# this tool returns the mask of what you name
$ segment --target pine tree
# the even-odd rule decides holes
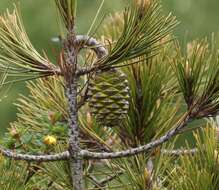
[[[0,69],[4,73],[1,83],[5,85],[19,81],[26,81],[30,94],[19,98],[17,105],[18,109],[17,120],[12,123],[0,147],[0,165],[2,173],[0,177],[0,182],[2,190],[37,189],[73,190],[94,189],[143,189],[147,190],[180,189],[185,190],[208,189],[217,190],[219,182],[218,155],[217,145],[219,137],[214,119],[219,109],[218,53],[214,37],[211,44],[207,39],[193,41],[187,44],[185,53],[171,32],[178,23],[173,15],[164,15],[160,2],[156,0],[132,0],[127,8],[121,13],[117,13],[106,18],[93,36],[76,34],[75,25],[77,21],[76,13],[77,5],[77,0],[54,0],[64,29],[59,39],[61,50],[56,63],[52,63],[46,54],[40,55],[32,45],[27,35],[17,8],[11,13],[9,11],[0,17]],[[183,148],[177,149],[181,135],[187,131],[192,131],[191,136],[194,146],[183,137],[184,143]],[[80,52],[86,48],[86,52]]]

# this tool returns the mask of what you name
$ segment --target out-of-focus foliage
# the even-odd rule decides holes
[[[181,24],[176,30],[177,36],[178,34],[182,41],[185,39],[185,35],[187,32],[188,36],[189,41],[190,40],[198,37],[202,37],[210,34],[213,32],[217,33],[219,30],[218,21],[217,19],[219,15],[218,9],[219,5],[219,1],[215,0],[207,0],[209,1],[203,0],[196,1],[192,0],[162,0],[165,9],[168,10],[172,10],[173,14],[177,16],[178,20],[180,20]]]

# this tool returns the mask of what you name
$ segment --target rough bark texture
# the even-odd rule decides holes
[[[182,120],[176,127],[168,132],[163,136],[158,139],[151,142],[145,145],[139,147],[126,150],[118,152],[108,153],[104,152],[100,153],[92,152],[86,150],[82,150],[81,153],[81,154],[84,158],[91,159],[108,159],[125,157],[134,155],[149,151],[168,141],[170,139],[179,133],[183,128],[187,126],[187,125],[192,119],[190,114],[187,114]]]
[[[74,190],[82,190],[83,188],[83,162],[82,158],[80,154],[80,148],[79,141],[80,143],[79,134],[79,130],[77,122],[77,84],[75,80],[67,90],[67,95],[69,104],[70,120],[70,133],[69,146],[70,160],[70,164],[72,176],[72,180],[74,188]]]
[[[4,156],[11,158],[15,160],[19,160],[32,161],[41,161],[46,162],[50,161],[67,160],[69,157],[69,152],[67,151],[60,153],[48,155],[31,155],[27,154],[17,153],[14,151],[7,149],[3,148],[5,147],[0,146],[0,154],[2,154]]]
[[[98,59],[100,59],[107,55],[108,53],[105,47],[94,38],[84,35],[77,35],[76,38],[76,43],[81,44],[84,46],[88,46],[89,47],[95,52]]]
[[[68,36],[64,44],[64,51],[65,67],[67,68],[66,73],[64,76],[66,83],[66,95],[68,100],[69,110],[69,117],[70,115],[69,122],[70,129],[69,142],[69,148],[70,158],[69,158],[71,174],[72,176],[72,180],[73,190],[83,190],[83,162],[82,158],[80,154],[80,143],[79,134],[77,107],[77,80],[78,80],[75,74],[77,70],[77,58],[79,49],[74,32],[68,34]]]
[[[88,46],[95,51],[98,58],[100,58],[107,54],[106,49],[101,45],[94,39],[87,36],[80,36],[82,35],[75,36],[73,31],[73,33],[69,35],[64,45],[65,53],[65,63],[68,69],[68,73],[65,78],[67,86],[67,95],[69,107],[69,113],[70,117],[69,121],[70,129],[69,148],[70,158],[70,164],[72,176],[72,181],[74,190],[84,190],[83,183],[83,158],[81,154],[79,134],[77,107],[77,82],[78,78],[76,74],[77,70],[77,55],[81,48],[84,48],[84,46]]]
[[[72,180],[74,188],[74,190],[82,190],[84,189],[83,184],[83,158],[80,153],[81,152],[80,145],[79,133],[77,108],[77,80],[78,78],[76,74],[77,70],[77,55],[81,48],[85,46],[92,46],[92,48],[95,52],[96,53],[98,58],[100,58],[105,55],[106,55],[106,49],[101,46],[100,46],[96,40],[87,36],[79,36],[81,35],[75,36],[69,36],[69,37],[66,42],[65,47],[65,61],[68,68],[71,68],[69,72],[71,72],[71,77],[73,78],[68,78],[66,79],[67,85],[67,95],[69,107],[70,120],[69,118],[70,130],[69,148],[70,158],[70,164],[72,176]]]

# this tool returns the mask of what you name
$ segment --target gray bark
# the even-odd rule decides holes
[[[190,114],[187,114],[177,126],[173,129],[168,132],[163,136],[158,139],[151,142],[145,145],[139,147],[133,148],[126,150],[117,152],[109,153],[104,152],[100,153],[92,152],[85,150],[81,150],[81,154],[84,158],[91,159],[109,159],[125,157],[134,155],[149,151],[161,145],[169,140],[173,137],[177,135],[183,128],[187,126],[187,125],[192,119]]]
[[[4,147],[0,146],[0,154],[2,154],[4,156],[11,158],[15,160],[19,160],[32,161],[40,161],[46,162],[50,161],[67,160],[69,157],[69,152],[67,151],[60,153],[48,155],[31,155],[27,154],[17,153],[11,150],[3,148]]]
[[[108,53],[105,47],[94,38],[84,35],[77,35],[76,38],[76,43],[83,45],[82,47],[88,46],[89,47],[95,52],[98,59],[100,59],[107,55]]]
[[[69,119],[70,129],[69,147],[70,159],[70,170],[71,168],[73,187],[74,185],[74,190],[83,190],[83,160],[80,154],[80,146],[79,141],[80,143],[79,134],[79,129],[77,121],[77,82],[74,80],[70,87],[68,87],[67,91],[67,95],[69,104],[70,120]]]
[[[67,38],[64,42],[64,54],[65,64],[67,69],[65,75],[64,73],[64,77],[66,82],[66,95],[68,100],[69,112],[69,125],[70,129],[69,140],[69,150],[70,158],[69,158],[71,174],[72,180],[73,190],[82,190],[84,189],[83,184],[83,162],[82,158],[80,154],[80,145],[79,132],[77,108],[77,81],[78,79],[75,74],[77,70],[77,58],[79,50],[79,48],[74,31],[73,31],[69,33]]]

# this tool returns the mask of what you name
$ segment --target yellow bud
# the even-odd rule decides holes
[[[56,137],[48,135],[49,136],[44,137],[44,141],[43,139],[44,144],[49,145],[54,145],[58,142],[57,141]]]

